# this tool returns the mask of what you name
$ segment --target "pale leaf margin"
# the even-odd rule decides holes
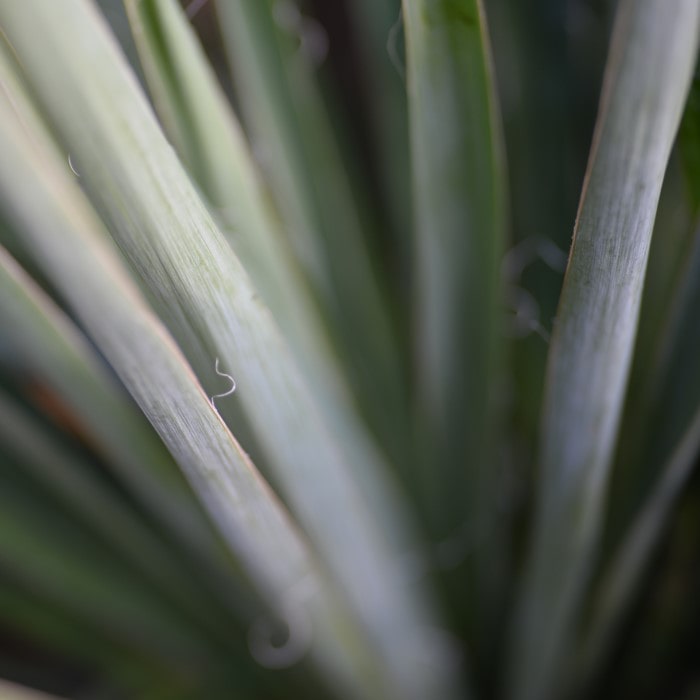
[[[358,458],[355,468],[366,485],[365,492],[374,499],[372,508],[383,520],[382,526],[397,530],[395,547],[410,538],[394,524],[407,521],[388,485],[382,485],[383,475],[389,472],[359,415],[347,383],[308,289],[291,257],[274,216],[269,212],[244,135],[183,13],[172,0],[127,0],[126,5],[135,40],[157,111],[178,152],[190,167],[224,235],[242,264],[285,337],[310,389],[346,452]],[[196,151],[199,143],[206,158]]]
[[[549,354],[542,428],[538,498],[532,548],[515,625],[509,677],[509,697],[519,700],[545,700],[555,694],[562,680],[560,672],[573,644],[573,633],[596,551],[606,489],[629,371],[653,222],[669,154],[677,132],[696,58],[700,25],[700,5],[694,0],[625,0],[619,5],[596,130],[577,220],[570,258]]]
[[[61,309],[33,281],[4,249],[0,246],[0,325],[13,329],[6,339],[15,359],[14,371],[20,374],[27,373],[44,382],[65,404],[88,435],[92,446],[109,465],[120,480],[163,526],[176,535],[198,567],[213,574],[208,579],[214,582],[231,575],[232,570],[219,548],[214,546],[210,524],[206,521],[171,457],[157,437],[144,422],[144,418],[124,396],[84,336]],[[216,586],[216,593],[234,610],[240,610],[230,583],[226,587]]]
[[[386,523],[387,512],[377,508],[367,488],[370,469],[358,477],[358,465],[368,455],[349,452],[312,394],[268,310],[263,305],[244,270],[212,220],[164,138],[134,78],[97,12],[86,2],[71,0],[59,6],[34,0],[18,5],[0,6],[0,21],[21,63],[23,73],[72,156],[84,184],[175,337],[198,339],[237,381],[236,397],[259,437],[279,487],[365,630],[374,668],[381,666],[385,684],[403,697],[432,697],[454,682],[450,658],[431,643],[430,628],[435,619],[423,587],[415,580],[397,543],[406,527],[403,523]],[[40,48],[34,39],[43,26],[48,35]],[[375,476],[382,496],[386,492],[381,469]]]
[[[357,668],[364,665],[364,649],[354,641],[353,629],[323,580],[293,522],[226,427],[162,324],[150,310],[118,257],[103,226],[43,131],[12,75],[6,60],[0,61],[0,141],[5,155],[0,166],[0,205],[22,234],[39,264],[62,293],[179,464],[260,595],[284,620],[304,620],[307,614],[314,622],[315,637],[290,652],[289,663],[296,662],[312,640],[311,654],[334,679],[340,672],[344,686],[352,687],[346,666],[351,665],[358,677],[369,678]],[[300,589],[315,591],[309,600],[298,601],[295,593]]]

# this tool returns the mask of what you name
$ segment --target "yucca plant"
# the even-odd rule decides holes
[[[209,0],[100,0],[7,0],[0,4],[0,656],[1,697],[140,698],[312,698],[552,700],[589,697],[690,698],[698,694],[698,494],[691,475],[700,453],[700,339],[696,310],[700,292],[700,107],[694,75],[700,32],[698,0],[621,0],[617,3],[492,0]]]

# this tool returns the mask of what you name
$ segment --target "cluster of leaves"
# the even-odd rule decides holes
[[[472,697],[541,700],[595,696],[664,697],[694,693],[691,652],[700,612],[693,600],[700,526],[691,475],[700,451],[700,338],[695,317],[699,290],[700,116],[695,68],[700,37],[700,6],[696,0],[620,0],[614,13],[607,3],[498,0],[316,0],[300,7],[290,0],[123,0],[26,0],[0,3],[0,645],[1,677],[62,696],[81,698],[357,698],[424,700]],[[651,570],[661,542],[668,542],[662,565]]]

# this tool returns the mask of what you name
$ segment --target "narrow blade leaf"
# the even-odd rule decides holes
[[[519,700],[547,700],[558,688],[563,659],[568,657],[584,589],[595,554],[607,481],[630,365],[653,222],[666,166],[682,113],[696,57],[700,24],[700,5],[694,0],[625,0],[620,3],[593,146],[576,225],[570,258],[549,354],[540,461],[540,483],[532,550],[526,573],[511,658],[510,696]]]

